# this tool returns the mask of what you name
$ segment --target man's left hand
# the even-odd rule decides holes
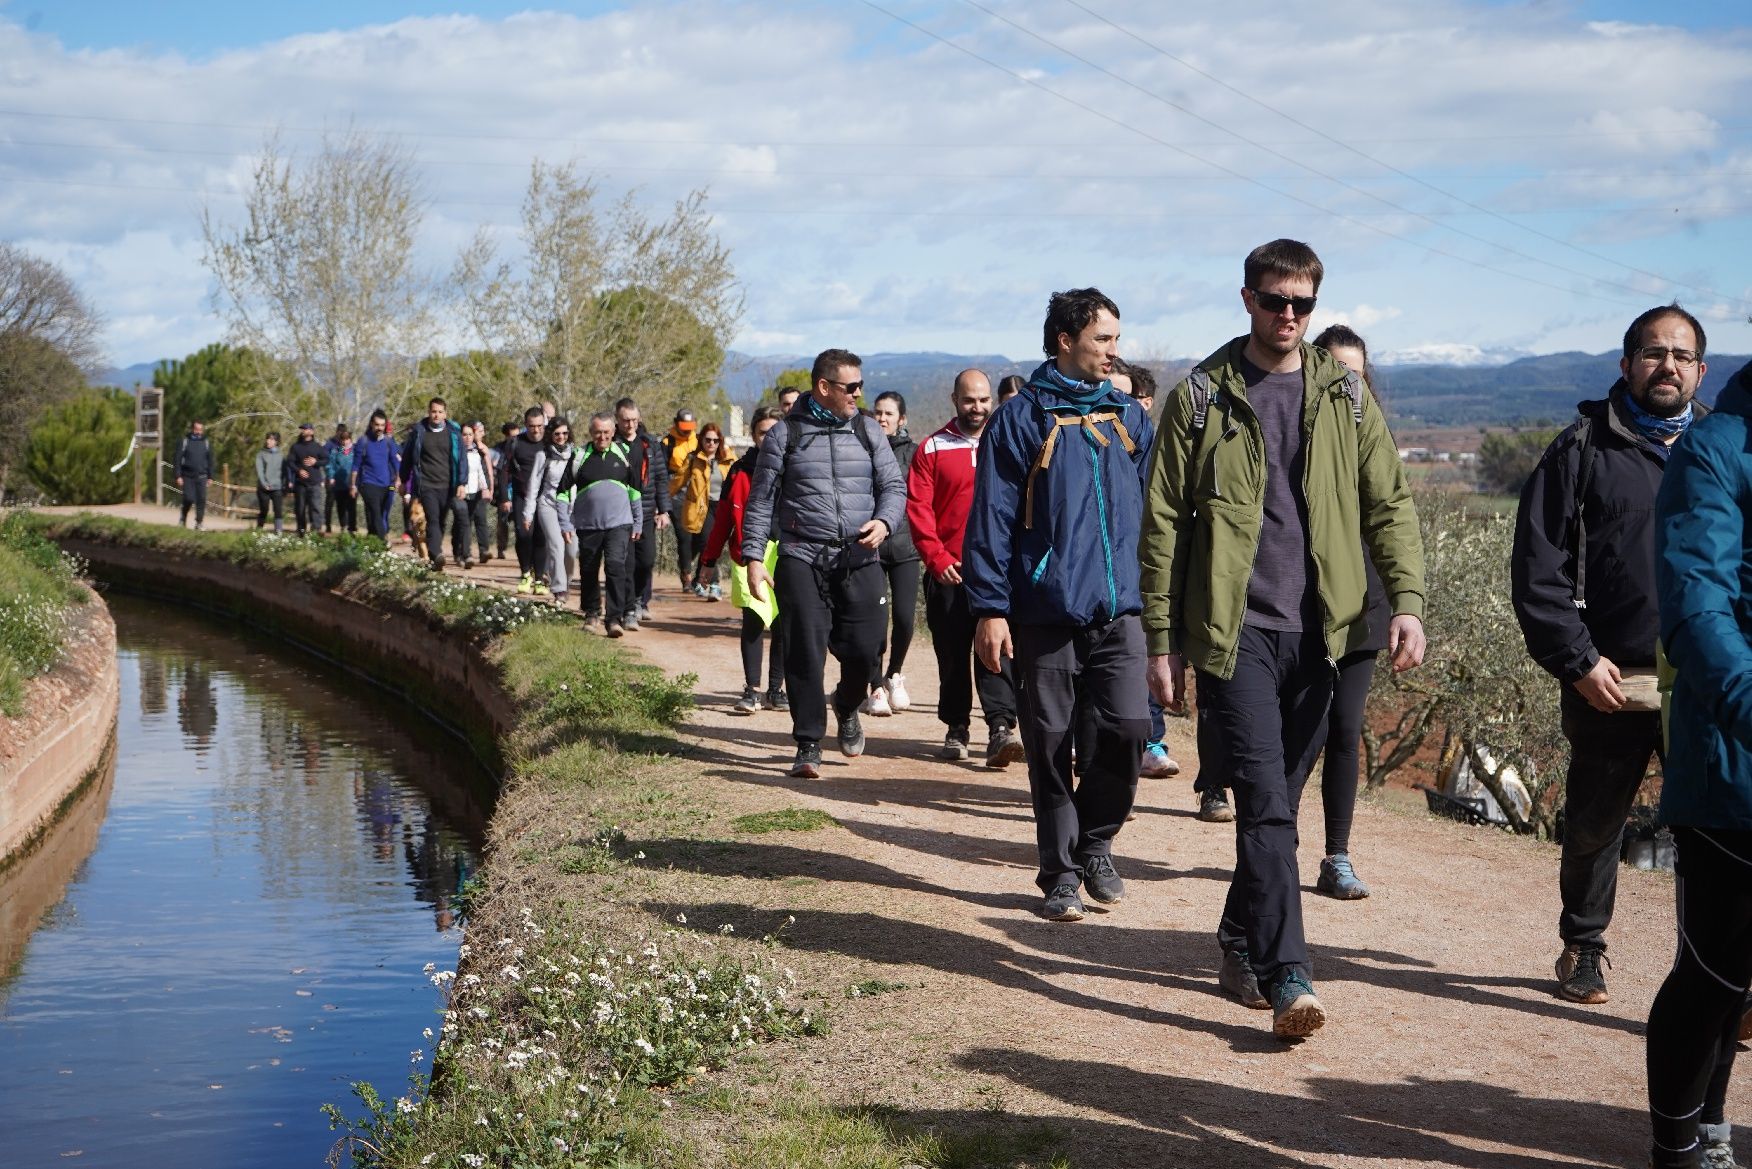
[[[860,527],[858,545],[870,549],[877,549],[890,534],[888,527],[884,521],[873,518]]]
[[[655,516],[654,521],[656,530],[663,530],[668,529],[671,525],[670,517],[665,513],[659,511]]]
[[[1418,617],[1408,614],[1401,614],[1392,618],[1389,629],[1388,647],[1393,671],[1397,673],[1414,668],[1423,663],[1426,647],[1425,632],[1421,621]]]

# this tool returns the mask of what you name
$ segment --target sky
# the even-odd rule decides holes
[[[319,150],[325,129],[392,135],[413,152],[426,201],[418,261],[439,276],[482,225],[512,240],[532,159],[579,163],[611,197],[626,191],[658,213],[701,188],[746,295],[734,347],[752,354],[809,354],[823,348],[1038,356],[1044,303],[1052,290],[1096,284],[1121,306],[1124,353],[1143,358],[1203,356],[1243,329],[1241,260],[1252,246],[1285,235],[1314,245],[1327,269],[1312,327],[1349,322],[1385,360],[1500,360],[1527,353],[1612,350],[1638,311],[1676,298],[1704,320],[1712,351],[1752,353],[1752,13],[1742,0],[1654,5],[1638,0],[1311,0],[1295,7],[1126,0],[662,0],[564,5],[318,2],[281,5],[0,0],[0,237],[62,265],[104,317],[106,355],[115,366],[184,355],[225,336],[202,261],[201,214],[236,221],[253,159],[273,131],[294,154]]]

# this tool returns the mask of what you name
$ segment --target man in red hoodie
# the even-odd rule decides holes
[[[961,584],[962,541],[974,495],[975,469],[980,438],[994,408],[990,380],[978,369],[968,369],[956,376],[951,395],[955,418],[918,445],[908,479],[907,518],[927,573],[926,616],[939,668],[939,718],[949,727],[940,757],[957,761],[967,759],[973,690],[977,688],[988,731],[986,766],[1000,769],[1023,758],[1023,745],[1015,733],[1016,701],[1010,661],[1004,658],[1002,673],[993,673],[972,659],[972,647],[976,624]]]

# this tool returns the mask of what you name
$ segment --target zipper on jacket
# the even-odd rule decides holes
[[[1030,583],[1037,585],[1043,576],[1051,557],[1053,550],[1049,547],[1036,566],[1030,577]]]

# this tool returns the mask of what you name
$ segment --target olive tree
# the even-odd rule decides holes
[[[251,174],[242,224],[223,223],[209,207],[203,213],[204,263],[215,278],[214,305],[228,323],[231,342],[290,366],[293,381],[263,377],[252,389],[253,398],[290,420],[305,406],[288,395],[307,393],[324,420],[360,424],[380,404],[399,417],[408,413],[415,397],[412,359],[430,348],[432,284],[417,264],[416,240],[425,207],[410,153],[398,143],[351,131],[323,137],[319,150],[307,158],[288,154],[276,136],[269,136]]]
[[[728,254],[712,230],[703,192],[693,192],[662,217],[647,214],[630,194],[610,203],[604,201],[598,183],[571,163],[554,166],[535,161],[523,206],[518,257],[503,257],[492,232],[484,226],[456,262],[451,287],[480,346],[503,355],[525,372],[529,392],[572,414],[631,395],[655,418],[682,405],[709,406],[726,348],[743,308]]]
[[[1493,795],[1516,831],[1550,835],[1561,800],[1563,763],[1567,753],[1560,729],[1557,683],[1527,655],[1511,605],[1509,573],[1514,517],[1495,510],[1469,508],[1466,495],[1425,487],[1415,491],[1426,561],[1425,623],[1429,648],[1423,668],[1398,675],[1378,670],[1365,719],[1364,750],[1369,786],[1375,787],[1439,743],[1434,763],[1436,786],[1460,756],[1468,757],[1475,775]],[[1524,818],[1505,794],[1499,780],[1501,767],[1513,765],[1532,796],[1532,812]]]

